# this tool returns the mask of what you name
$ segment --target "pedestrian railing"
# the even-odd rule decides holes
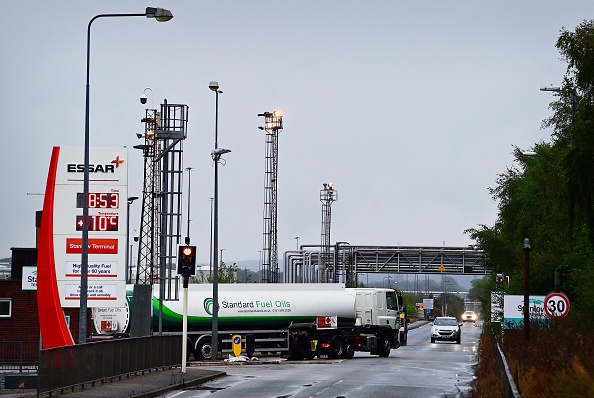
[[[39,341],[8,341],[4,338],[0,338],[0,370],[10,370],[22,372],[27,372],[36,370],[39,356]]]
[[[135,338],[130,338],[97,342],[41,350],[39,357],[38,382],[38,395],[48,393],[50,397],[53,392],[63,392],[68,389],[73,390],[77,387],[84,389],[86,385],[94,385],[98,382],[119,376],[123,376],[168,367],[181,366],[181,357],[182,341],[181,336],[168,336],[164,335]]]

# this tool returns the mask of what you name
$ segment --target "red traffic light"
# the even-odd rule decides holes
[[[504,273],[500,273],[496,275],[496,282],[499,284],[504,284],[506,280],[506,275]]]
[[[189,268],[189,275],[195,275],[196,253],[196,246],[181,246],[180,244],[178,254],[178,274],[182,274],[182,267]]]
[[[189,266],[191,265],[194,252],[193,248],[189,246],[187,246],[182,249],[182,261],[184,266]]]

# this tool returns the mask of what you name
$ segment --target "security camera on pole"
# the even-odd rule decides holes
[[[182,373],[186,373],[187,345],[187,325],[188,303],[188,291],[189,277],[195,275],[196,255],[196,246],[189,246],[189,237],[186,240],[186,245],[178,245],[178,261],[177,274],[183,276],[183,287],[184,291],[183,304],[183,316],[182,339]]]

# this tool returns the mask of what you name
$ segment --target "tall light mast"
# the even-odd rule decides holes
[[[327,268],[330,263],[330,241],[331,219],[331,204],[338,199],[338,192],[333,187],[333,183],[323,183],[323,190],[320,191],[320,200],[322,204],[322,219],[321,242],[321,250],[319,264],[320,282],[324,283],[331,282],[335,282],[333,270]]]
[[[265,125],[258,128],[266,132],[265,169],[264,203],[263,222],[263,235],[262,268],[263,274],[262,281],[266,283],[279,283],[278,253],[277,244],[277,200],[278,144],[278,134],[283,128],[283,120],[281,112],[277,110],[273,112],[265,112],[257,115],[265,118]]]

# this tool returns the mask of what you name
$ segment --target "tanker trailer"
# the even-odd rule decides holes
[[[310,359],[316,356],[326,356],[332,358],[348,358],[353,356],[355,351],[366,351],[376,355],[388,356],[391,348],[398,348],[400,344],[399,331],[402,311],[401,302],[393,289],[355,288],[345,288],[343,284],[220,284],[218,288],[219,296],[218,328],[219,332],[219,348],[222,353],[232,352],[232,336],[240,334],[243,347],[249,356],[256,352],[263,353],[276,352],[292,359]],[[211,345],[212,317],[213,305],[211,284],[189,284],[188,289],[188,345],[198,361],[212,358]],[[183,300],[175,301],[163,301],[161,319],[162,331],[167,334],[181,334],[183,317]],[[154,284],[152,321],[154,333],[159,330],[159,286]]]

